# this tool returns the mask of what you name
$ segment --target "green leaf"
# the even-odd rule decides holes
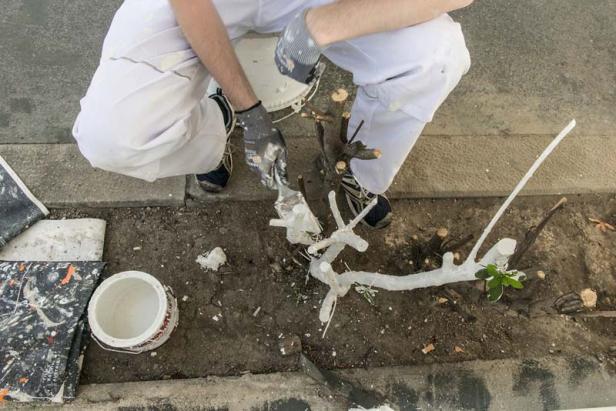
[[[497,301],[502,297],[503,293],[503,287],[500,283],[498,287],[491,288],[488,292],[488,300],[492,302],[496,302]]]
[[[522,283],[518,280],[514,278],[510,277],[507,277],[506,280],[506,285],[508,285],[516,289],[521,289],[524,287]]]
[[[492,288],[501,287],[502,289],[502,281],[503,281],[502,277],[495,277],[488,281],[487,285],[489,289],[494,289]]]
[[[479,279],[486,280],[491,277],[487,270],[485,269],[481,269],[475,273],[475,277]]]
[[[494,264],[489,264],[486,268],[487,272],[493,277],[497,277],[500,273],[497,266]]]

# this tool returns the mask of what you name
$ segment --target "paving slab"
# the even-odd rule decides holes
[[[56,262],[77,261],[102,261],[106,226],[106,221],[101,219],[83,218],[81,219],[55,220],[42,220],[37,222],[25,231],[7,243],[0,251],[0,261],[52,261]]]
[[[185,184],[185,176],[162,179],[152,183],[93,168],[80,153],[76,145],[72,144],[17,144],[15,145],[0,145],[0,154],[14,170],[38,199],[48,207],[130,207],[153,206],[184,206]]]
[[[102,43],[113,14],[123,1],[111,0],[100,2],[89,0],[57,0],[51,1],[27,0],[5,0],[0,11],[0,53],[3,57],[0,62],[0,143],[60,143],[72,142],[71,129],[79,107],[79,100],[84,94],[100,58]]]
[[[616,56],[613,45],[616,31],[612,16],[616,15],[616,2],[601,0],[493,0],[489,2],[475,2],[471,7],[454,13],[454,17],[462,23],[473,62],[471,69],[425,131],[425,135],[457,135],[466,136],[548,134],[571,118],[577,118],[581,135],[614,135],[616,120],[612,110],[616,105],[616,91],[612,85],[616,79]],[[0,60],[0,143],[46,143],[71,141],[70,130],[79,108],[79,100],[85,92],[99,59],[102,42],[109,24],[121,0],[98,2],[91,0],[56,0],[52,3],[34,0],[5,0],[0,11],[0,53],[4,58]],[[342,86],[352,89],[351,76],[330,65],[315,101],[319,104],[331,90]],[[281,123],[282,130],[289,136],[306,136],[312,129],[310,123],[294,118]]]
[[[534,136],[425,136],[421,137],[387,194],[392,198],[431,198],[504,196],[509,194],[537,157],[555,136],[550,135]],[[573,131],[546,161],[520,195],[547,195],[601,193],[615,193],[616,187],[616,137],[599,137],[582,136]],[[263,188],[242,161],[237,161],[231,183],[223,194],[205,194],[197,185],[192,177],[187,180],[188,205],[199,206],[214,201],[232,200],[241,201],[270,200],[275,198],[276,193]],[[302,173],[306,181],[308,197],[313,199],[320,195],[321,183],[313,165],[318,153],[316,139],[298,138],[289,141],[290,181],[295,182],[298,174]]]
[[[426,130],[427,134],[466,135],[514,135],[550,134],[572,118],[578,119],[578,133],[582,135],[614,135],[616,120],[613,109],[616,105],[616,90],[613,86],[616,77],[616,52],[613,46],[616,36],[616,26],[612,23],[616,12],[616,2],[600,0],[524,0],[518,1],[494,0],[488,2],[476,1],[469,8],[453,13],[455,19],[461,22],[472,60],[472,67],[451,96],[442,107]]]
[[[302,373],[294,372],[236,377],[156,381],[82,386],[75,401],[61,409],[78,409],[101,410],[122,409],[141,410],[152,409],[262,411],[349,410],[350,406],[374,407],[384,404],[372,403],[376,398],[396,410],[436,409],[449,410],[471,409],[478,410],[499,410],[512,409],[529,410],[590,408],[616,405],[615,375],[593,357],[552,358],[478,361],[405,367],[362,369],[335,371],[337,375],[367,394],[359,400],[362,404],[353,403],[326,386],[321,385]]]

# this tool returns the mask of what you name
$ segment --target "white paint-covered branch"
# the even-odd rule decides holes
[[[509,196],[502,205],[488,225],[475,245],[467,258],[468,261],[474,261],[476,258],[479,250],[498,221],[529,180],[545,160],[562,141],[573,129],[576,125],[576,121],[572,120],[554,139],[546,148],[533,164],[517,185]]]
[[[336,195],[334,191],[330,191],[328,195],[329,202],[331,211],[336,223],[338,228],[341,229],[345,226],[345,224],[338,207],[336,199]]]
[[[402,276],[391,275],[369,272],[348,271],[342,274],[335,273],[331,265],[343,249],[348,245],[362,252],[367,249],[368,243],[353,232],[354,228],[376,204],[376,199],[355,218],[345,225],[337,205],[334,191],[328,193],[330,207],[338,228],[331,236],[318,242],[313,241],[308,249],[309,253],[315,255],[320,251],[325,250],[320,256],[312,258],[309,270],[313,277],[331,287],[323,301],[319,316],[322,322],[330,321],[337,298],[346,295],[354,283],[372,287],[376,287],[392,291],[410,290],[466,281],[473,281],[477,272],[491,264],[506,270],[509,258],[515,253],[516,240],[506,238],[499,241],[477,262],[477,253],[494,227],[508,207],[542,163],[575,126],[574,119],[551,143],[537,159],[503,204],[485,229],[464,263],[455,265],[453,253],[444,253],[442,266],[435,270]],[[302,228],[310,226],[309,221],[304,220],[302,224],[296,221],[305,210],[294,211],[286,221],[274,220],[270,224],[290,228]],[[517,273],[516,278],[522,277],[524,273]]]

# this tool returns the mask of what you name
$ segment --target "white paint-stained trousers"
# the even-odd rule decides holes
[[[207,172],[217,167],[223,155],[226,135],[220,110],[206,95],[210,76],[184,37],[167,0],[126,0],[115,15],[103,46],[101,61],[85,97],[81,101],[81,111],[74,125],[73,133],[83,154],[95,167],[151,181],[168,176]],[[353,107],[349,136],[362,119],[365,123],[357,138],[371,147],[378,147],[384,155],[378,160],[353,160],[352,170],[362,185],[372,193],[381,193],[387,190],[426,124],[469,68],[470,59],[460,27],[446,14],[431,21],[393,32],[376,34],[334,44],[323,53],[337,65],[353,74],[358,91]],[[265,33],[281,31],[289,20],[302,9],[328,3],[334,0],[216,0],[216,6],[233,40],[250,31]]]

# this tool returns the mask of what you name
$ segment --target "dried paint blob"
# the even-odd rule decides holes
[[[200,265],[202,269],[216,271],[223,265],[227,263],[227,258],[224,252],[221,247],[216,247],[216,248],[207,253],[197,256],[196,262]]]

